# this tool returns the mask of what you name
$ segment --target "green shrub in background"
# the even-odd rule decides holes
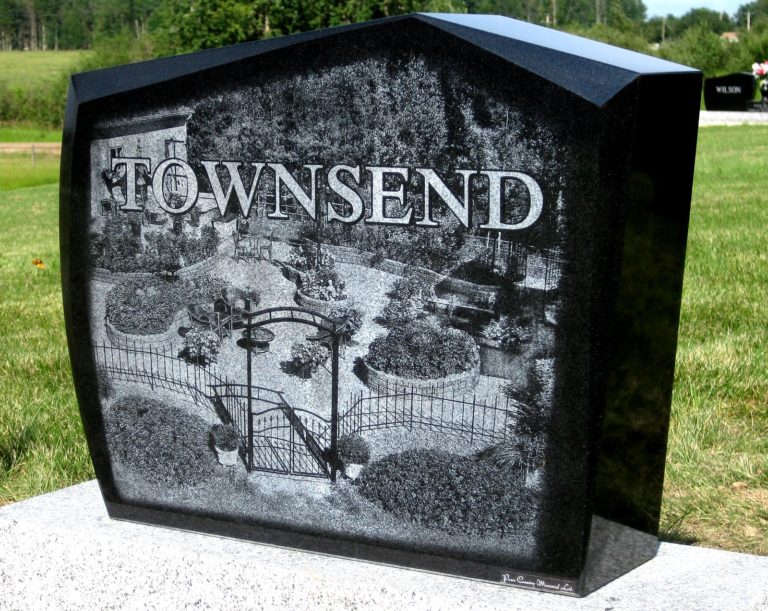
[[[729,70],[729,60],[734,51],[733,44],[724,41],[716,34],[709,30],[700,27],[696,27],[688,30],[678,39],[669,42],[660,48],[660,55],[665,59],[698,68],[708,76],[712,76],[723,71]],[[751,70],[752,61],[738,68],[739,71]]]
[[[599,24],[594,24],[588,27],[578,26],[572,26],[568,28],[569,33],[584,37],[645,54],[651,54],[652,52],[650,44],[636,27],[628,27],[624,29],[613,27],[601,23]]]
[[[152,39],[146,35],[137,36],[130,30],[124,30],[111,36],[97,39],[91,51],[84,53],[57,77],[33,82],[35,86],[22,86],[0,82],[0,122],[21,123],[58,128],[62,126],[70,78],[71,74],[149,59],[156,56]]]

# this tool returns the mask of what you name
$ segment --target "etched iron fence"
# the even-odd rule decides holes
[[[396,427],[417,428],[440,431],[461,437],[472,443],[479,441],[487,443],[497,443],[511,435],[510,425],[515,423],[516,416],[508,398],[495,397],[492,404],[478,399],[474,394],[471,399],[463,395],[459,395],[438,385],[427,391],[413,387],[386,384],[383,392],[376,394],[362,392],[350,396],[349,406],[339,420],[339,435],[362,432],[363,431]]]
[[[248,392],[247,385],[233,383],[225,380],[211,385],[212,399],[217,405],[217,410],[224,422],[233,424],[239,431],[244,447],[248,446],[249,413]],[[252,405],[276,407],[285,402],[279,392],[261,387],[251,386],[251,397]]]
[[[471,245],[475,251],[483,253],[487,263],[501,273],[505,274],[509,273],[512,277],[526,280],[526,284],[548,291],[557,289],[559,284],[563,262],[561,252],[557,249],[540,248],[500,239],[500,234],[494,238],[489,234],[485,236],[465,235],[465,241]]]
[[[196,403],[214,411],[223,421],[236,426],[243,442],[243,458],[249,469],[328,478],[328,450],[331,444],[331,422],[315,413],[291,407],[280,392],[260,387],[251,387],[251,402],[249,410],[247,386],[230,382],[215,371],[191,364],[176,356],[174,347],[118,347],[96,342],[93,347],[97,367],[104,369],[113,379],[144,384],[153,389],[160,388],[186,395]],[[379,394],[361,392],[350,396],[349,407],[339,419],[339,435],[398,426],[436,430],[462,437],[471,442],[497,443],[510,435],[510,426],[516,421],[516,410],[510,399],[495,397],[493,403],[459,395],[439,384],[427,390],[387,383]]]
[[[231,393],[226,390],[230,385],[227,381],[220,384],[214,384],[211,388],[212,394],[211,398],[216,407],[217,412],[224,423],[234,425],[238,432],[241,441],[240,446],[248,454],[248,407],[247,398]],[[247,456],[243,456],[246,466],[249,466]]]
[[[232,383],[215,371],[192,364],[177,356],[178,348],[171,347],[114,346],[96,342],[93,346],[96,366],[109,374],[112,380],[144,384],[153,389],[165,389],[191,398],[195,403],[215,412],[223,422],[233,424],[240,434],[242,451],[241,456],[249,469],[317,477],[329,477],[329,472],[325,451],[330,445],[330,421],[306,410],[292,408],[278,391],[256,386],[251,386],[250,409],[247,385]]]
[[[210,399],[210,387],[224,382],[213,366],[203,367],[189,363],[177,355],[179,349],[169,345],[159,348],[151,346],[141,346],[136,344],[126,347],[109,345],[105,343],[94,343],[93,348],[96,366],[109,373],[112,379],[148,385],[152,389],[165,389],[188,396],[197,404],[210,408],[215,408]]]

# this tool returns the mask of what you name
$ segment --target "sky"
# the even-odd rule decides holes
[[[670,14],[677,16],[681,16],[693,8],[706,8],[717,11],[724,11],[730,15],[734,14],[740,6],[749,3],[749,0],[643,0],[647,8],[647,17],[658,16],[664,16]]]

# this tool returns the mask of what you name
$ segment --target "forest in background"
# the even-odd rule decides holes
[[[156,2],[148,0],[0,0],[0,50],[21,49],[34,50],[89,49],[98,38],[112,36],[128,29],[137,37],[151,33],[164,51],[190,50],[362,21],[394,15],[420,11],[500,14],[540,24],[588,27],[593,24],[617,25],[622,18],[637,24],[645,21],[646,10],[642,0],[343,0],[287,0],[275,2],[266,0],[245,1],[241,0],[163,0]]]
[[[696,7],[681,17],[649,15],[642,0],[280,0],[121,0],[0,0],[0,50],[35,50],[90,49],[101,39],[129,32],[136,38],[151,37],[157,55],[189,51],[413,12],[459,12],[499,14],[543,25],[577,31],[598,38],[623,36],[629,45],[660,45],[683,37],[691,29],[701,29],[718,36],[727,31],[762,31],[768,21],[768,0],[758,0],[743,4],[734,15]]]
[[[88,50],[59,78],[27,88],[0,82],[0,122],[29,123],[57,127],[61,125],[69,72],[87,70],[355,22],[413,12],[459,12],[499,14],[566,31],[701,69],[706,76],[750,70],[753,62],[768,59],[768,0],[758,0],[742,5],[733,16],[698,7],[681,16],[648,16],[643,0],[331,0],[159,0],[0,0],[0,51]]]

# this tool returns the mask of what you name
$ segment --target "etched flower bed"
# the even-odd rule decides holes
[[[162,332],[149,334],[133,334],[122,331],[112,324],[108,318],[105,322],[107,336],[114,345],[127,348],[140,344],[146,346],[165,346],[173,340],[178,338],[178,328],[189,325],[189,319],[188,314],[184,311],[178,311],[171,320],[169,327]]]
[[[329,315],[333,309],[343,307],[348,305],[348,298],[330,301],[321,299],[317,299],[305,294],[301,289],[297,289],[295,298],[296,304],[324,315]]]
[[[347,305],[346,283],[332,266],[325,266],[312,269],[304,275],[296,294],[296,302],[302,306],[327,315],[330,311]]]
[[[106,324],[107,334],[112,342],[123,346],[135,343],[150,344],[163,343],[175,338],[179,327],[189,324],[189,318],[185,308],[188,304],[212,301],[220,294],[225,281],[214,276],[204,275],[193,280],[170,282],[155,279],[148,282],[133,280],[120,282],[111,289],[106,298]]]
[[[422,379],[404,377],[386,373],[374,368],[367,361],[363,360],[365,371],[365,383],[372,390],[378,392],[390,391],[394,390],[399,391],[413,389],[416,393],[431,394],[447,391],[454,391],[458,394],[469,392],[478,384],[479,368],[475,366],[466,372],[440,377]]]
[[[439,326],[430,320],[417,320],[391,329],[387,335],[377,337],[371,344],[367,355],[363,360],[367,374],[365,382],[371,388],[378,391],[388,388],[414,388],[428,392],[437,387],[464,392],[472,389],[477,384],[479,360],[479,351],[474,339],[468,334],[459,330]]]

